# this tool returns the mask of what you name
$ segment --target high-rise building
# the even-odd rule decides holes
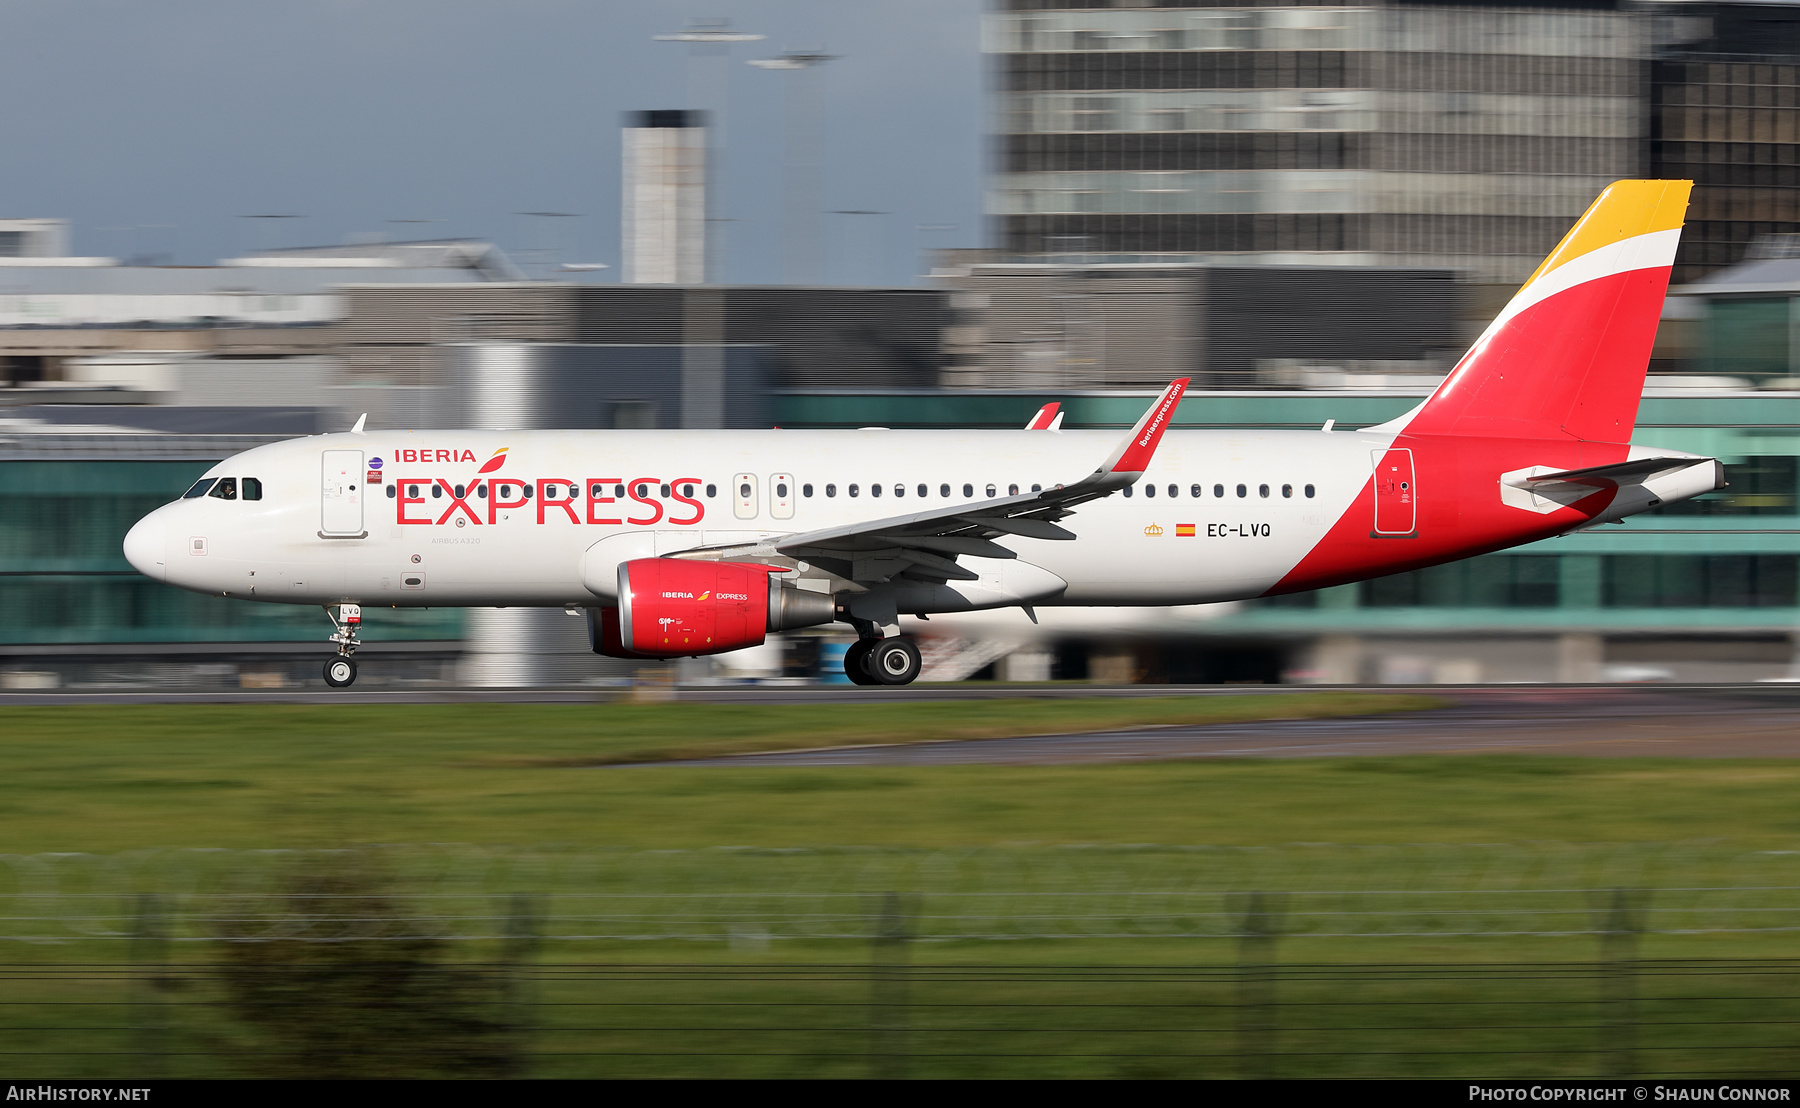
[[[707,141],[703,113],[683,110],[629,112],[623,129],[622,280],[627,283],[698,284],[706,282],[706,215]]]
[[[1649,173],[1654,176],[1695,179],[1696,183],[1673,278],[1680,285],[1743,259],[1755,239],[1800,232],[1800,5],[1789,3],[1659,3],[1649,10],[1665,13],[1653,20],[1654,47],[1649,125]]]
[[[999,147],[989,206],[1007,257],[1116,262],[1229,262],[1456,267],[1478,282],[1522,281],[1605,183],[1644,171],[1652,20],[1611,0],[1552,0],[1502,7],[1473,2],[1267,3],[1238,7],[1117,0],[1111,7],[1054,0],[1000,0],[987,17],[985,46],[997,63]]]

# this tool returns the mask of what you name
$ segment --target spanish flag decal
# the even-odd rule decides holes
[[[1176,524],[1176,537],[1195,537],[1196,533],[1195,524],[1190,523]]]

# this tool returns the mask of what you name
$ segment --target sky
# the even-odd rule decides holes
[[[925,248],[980,245],[985,105],[976,0],[355,0],[0,0],[0,217],[59,217],[72,221],[73,253],[126,258],[161,255],[178,264],[206,264],[256,248],[341,243],[356,237],[491,239],[537,275],[561,263],[606,263],[596,280],[618,279],[621,117],[628,110],[712,106],[722,79],[726,97],[719,273],[729,283],[778,283],[783,272],[786,83],[796,75],[747,65],[787,50],[820,50],[838,57],[815,74],[821,95],[824,209],[877,215],[821,214],[823,279],[832,284],[914,284]],[[733,46],[721,65],[690,80],[689,46],[652,41],[695,20],[722,20],[767,39]]]

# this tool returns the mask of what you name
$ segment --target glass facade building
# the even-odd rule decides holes
[[[1696,184],[1673,277],[1678,285],[1744,259],[1753,243],[1768,236],[1800,233],[1800,5],[1766,4],[1657,4],[1648,7],[1664,14],[1651,25],[1656,40],[1650,74],[1649,171],[1651,176],[1694,179]]]

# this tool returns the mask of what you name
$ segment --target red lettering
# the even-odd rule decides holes
[[[631,499],[654,510],[654,514],[647,519],[629,518],[627,523],[637,526],[648,526],[662,520],[664,509],[663,503],[642,495],[649,487],[653,487],[660,482],[654,477],[641,477],[634,480],[628,484],[627,490]]]
[[[440,449],[435,451],[435,461],[446,462],[454,460],[454,453],[449,450]]]
[[[403,462],[412,462],[416,461],[416,451],[411,448],[398,450],[399,460]]]
[[[566,512],[572,523],[579,524],[580,520],[576,512],[574,500],[575,493],[574,482],[558,478],[539,478],[536,483],[538,501],[537,506],[537,522],[542,526],[547,508],[559,508]],[[569,486],[568,499],[554,499],[546,493],[549,488],[562,485]]]
[[[673,525],[684,526],[697,524],[702,520],[705,510],[704,504],[683,493],[683,485],[698,484],[699,478],[677,478],[671,485],[671,490],[675,499],[691,506],[694,510],[692,517],[687,519],[676,519],[672,517],[667,521]]]
[[[455,460],[459,461],[468,461],[472,462],[476,460],[471,451],[465,449],[460,456]]]
[[[408,495],[418,490],[417,479],[398,479],[394,482],[397,488],[396,505],[396,520],[398,524],[430,525],[433,521],[429,518],[419,519],[410,518],[407,513],[407,505],[412,504],[424,504],[424,495]]]
[[[522,507],[528,502],[527,487],[522,484],[518,485],[519,500],[502,502],[501,497],[503,492],[512,486],[513,482],[489,482],[489,497],[488,524],[495,524],[498,510]]]
[[[586,523],[596,525],[618,525],[622,523],[621,518],[598,518],[595,513],[598,505],[615,503],[614,497],[610,495],[598,495],[599,491],[609,489],[618,483],[619,478],[608,477],[604,478],[588,478],[587,483],[587,496]]]
[[[459,508],[467,515],[472,522],[478,525],[482,522],[479,516],[465,498],[457,496],[454,487],[441,478],[437,478],[435,483],[443,488],[446,496],[450,498],[450,503],[443,515],[436,520],[437,525],[444,525]],[[468,489],[469,494],[473,495],[473,489]]]

